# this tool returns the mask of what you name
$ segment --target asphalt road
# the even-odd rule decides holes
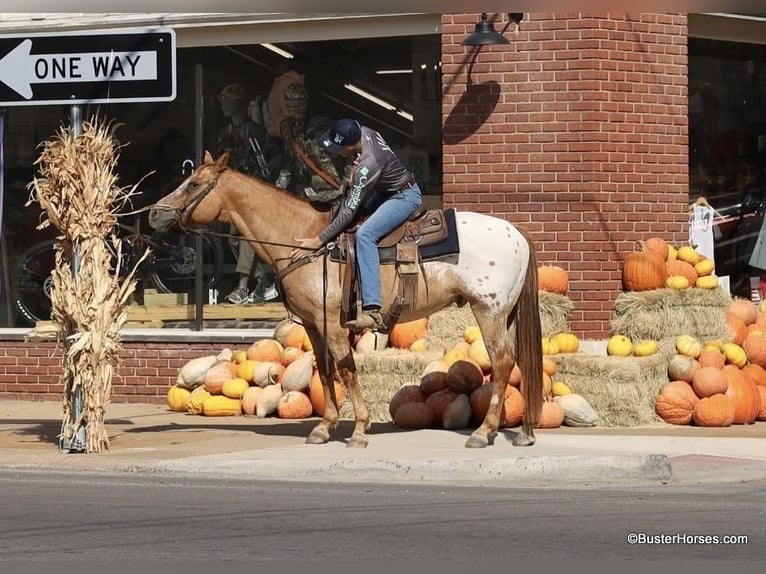
[[[663,560],[667,559],[766,560],[766,485],[757,483],[600,489],[501,488],[292,483],[197,479],[141,475],[107,475],[0,471],[0,559],[21,561],[44,560],[311,560],[415,559],[419,560],[584,559]],[[745,535],[749,543],[729,544],[691,541],[692,535]],[[629,532],[646,542],[646,536],[676,536],[661,543],[628,544]]]

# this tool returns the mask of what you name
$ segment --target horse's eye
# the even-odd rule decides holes
[[[187,188],[192,190],[196,188],[198,186],[198,182],[194,180],[192,180],[187,184]]]

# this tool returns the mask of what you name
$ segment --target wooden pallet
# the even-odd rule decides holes
[[[279,321],[287,317],[287,311],[282,303],[263,303],[265,304],[239,305],[228,304],[208,305],[203,305],[202,310],[203,321]],[[127,310],[128,314],[126,327],[160,327],[169,322],[176,322],[195,321],[196,307],[192,305],[170,305],[158,306],[130,305]]]

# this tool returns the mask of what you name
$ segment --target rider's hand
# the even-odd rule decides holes
[[[294,261],[308,254],[308,252],[318,249],[323,243],[316,235],[315,237],[305,238],[294,238],[297,246],[291,253],[290,259]]]

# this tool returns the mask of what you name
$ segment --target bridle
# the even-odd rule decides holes
[[[188,230],[183,223],[184,220],[190,218],[192,214],[203,200],[211,193],[218,183],[220,175],[224,171],[220,171],[215,177],[186,204],[180,208],[173,207],[159,203],[154,204],[153,209],[157,209],[161,211],[171,211],[175,213],[175,219],[178,226],[184,230]]]

